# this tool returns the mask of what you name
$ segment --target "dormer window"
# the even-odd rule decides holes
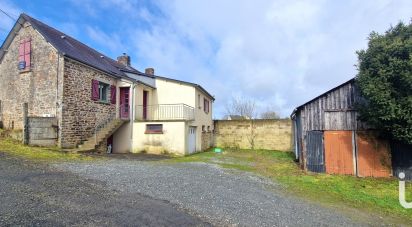
[[[19,70],[24,71],[30,70],[31,64],[31,40],[30,38],[26,38],[20,42],[19,49],[18,66]]]

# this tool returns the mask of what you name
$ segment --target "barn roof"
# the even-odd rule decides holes
[[[355,82],[355,78],[353,78],[349,80],[327,91],[310,100],[299,106],[295,108],[291,114],[291,117],[292,119],[296,112],[306,105],[328,94],[329,93],[334,91],[348,84],[353,83]]]

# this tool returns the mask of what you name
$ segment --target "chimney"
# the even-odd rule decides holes
[[[145,70],[145,74],[150,75],[154,75],[154,68],[146,68]]]
[[[118,64],[119,63],[126,66],[130,66],[130,56],[129,56],[125,53],[122,54],[124,55],[117,57]]]

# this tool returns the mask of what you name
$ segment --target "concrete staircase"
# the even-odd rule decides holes
[[[115,119],[96,132],[96,134],[90,137],[81,144],[77,148],[70,150],[73,152],[89,152],[94,151],[97,147],[99,145],[106,140],[119,128],[126,122],[129,120]]]

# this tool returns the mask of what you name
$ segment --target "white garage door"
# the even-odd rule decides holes
[[[188,150],[189,154],[191,154],[195,152],[196,150],[196,127],[191,126],[189,127],[188,136]]]

